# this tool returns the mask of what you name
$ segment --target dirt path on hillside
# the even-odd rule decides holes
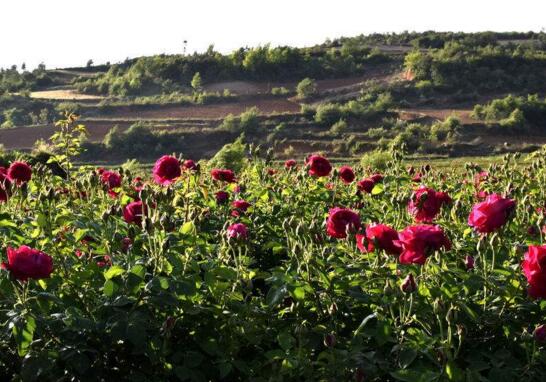
[[[152,109],[136,110],[126,107],[121,107],[111,112],[105,117],[110,118],[137,119],[187,118],[211,118],[209,119],[223,118],[230,114],[238,115],[250,108],[257,107],[262,114],[272,114],[288,112],[290,113],[299,112],[301,108],[299,104],[285,99],[269,98],[271,99],[248,99],[235,102],[193,106],[157,106]]]
[[[411,120],[421,118],[431,118],[441,120],[443,120],[452,115],[458,118],[461,122],[465,124],[474,123],[478,122],[478,121],[470,117],[472,110],[468,109],[455,109],[447,108],[443,109],[425,108],[411,108],[405,109],[397,110],[402,120]]]

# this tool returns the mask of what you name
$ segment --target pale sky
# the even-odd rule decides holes
[[[241,46],[255,46],[270,43],[274,46],[281,45],[303,46],[321,43],[327,38],[358,35],[362,33],[436,30],[441,31],[539,31],[546,27],[546,0],[459,0],[455,1],[435,0],[268,0],[186,0],[0,0],[0,68],[25,62],[30,69],[43,61],[48,68],[85,65],[88,59],[93,59],[95,63],[118,62],[130,57],[163,53],[182,53],[184,40],[188,40],[188,52],[205,50],[209,44],[214,44],[216,49],[222,52],[229,52]]]

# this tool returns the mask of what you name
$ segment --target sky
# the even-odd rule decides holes
[[[421,31],[429,30],[446,31],[540,31],[546,27],[546,1],[542,0],[360,0],[183,0],[92,0],[2,0],[0,4],[0,68],[25,62],[31,70],[43,61],[48,68],[82,66],[91,58],[95,63],[118,62],[126,58],[164,53],[171,54],[183,52],[183,41],[187,40],[188,53],[204,51],[212,43],[217,51],[227,53],[241,46],[274,45],[306,46],[321,43],[327,38],[382,32]]]

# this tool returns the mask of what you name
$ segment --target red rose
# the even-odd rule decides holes
[[[251,205],[252,204],[244,200],[236,200],[232,202],[232,205],[233,207],[242,211],[246,211]]]
[[[290,160],[286,160],[284,164],[285,168],[290,169],[294,167],[296,167],[297,162],[293,159],[288,159]]]
[[[399,255],[401,252],[401,248],[394,243],[398,240],[398,232],[392,228],[386,225],[382,224],[370,224],[366,229],[366,238],[373,246],[383,250],[387,253],[391,255]]]
[[[105,185],[110,189],[121,187],[121,176],[119,173],[112,171],[106,170],[102,172],[101,177],[101,182]]]
[[[144,215],[145,211],[144,205],[143,205],[142,201],[138,200],[130,203],[125,206],[123,212],[124,220],[128,223],[133,223],[139,225],[141,224],[143,215]]]
[[[226,203],[229,198],[229,194],[227,192],[223,191],[217,191],[215,195],[217,204],[222,204]]]
[[[242,223],[237,223],[230,225],[227,229],[227,235],[229,239],[246,239],[248,236],[248,230],[246,226]]]
[[[8,270],[17,279],[21,281],[25,281],[28,279],[39,279],[48,278],[53,271],[53,261],[52,257],[38,250],[36,250],[24,245],[16,249],[9,247],[7,249],[7,256],[8,262],[2,262],[2,268]]]
[[[417,225],[408,227],[399,233],[399,239],[395,243],[403,249],[398,261],[402,264],[424,264],[431,252],[438,250],[441,248],[449,249],[451,246],[450,242],[441,228],[437,226],[427,225]]]
[[[384,176],[382,174],[376,173],[377,174],[373,174],[370,178],[371,179],[375,182],[373,183],[377,183],[383,180]]]
[[[356,232],[361,226],[359,215],[353,211],[343,208],[338,207],[330,209],[326,224],[327,226],[327,234],[332,237],[337,238],[346,238],[348,232]]]
[[[184,170],[195,171],[196,171],[199,169],[199,165],[192,160],[190,159],[186,159],[183,164]]]
[[[235,182],[235,175],[233,171],[228,169],[213,169],[212,171],[211,169],[211,174],[212,178],[218,181],[222,181],[230,183]]]
[[[357,247],[362,253],[364,253],[373,252],[375,247],[372,241],[368,240],[366,234],[356,234],[355,236]]]
[[[164,155],[156,161],[152,171],[154,180],[157,184],[164,185],[168,185],[174,182],[181,174],[181,169],[179,160],[173,156]]]
[[[316,177],[321,177],[328,176],[332,169],[330,162],[325,158],[321,156],[317,155],[313,155],[308,158],[306,165],[310,168],[308,169],[309,174]]]
[[[32,175],[32,170],[30,166],[25,162],[20,161],[16,161],[11,164],[7,171],[7,176],[9,180],[15,183],[19,186],[27,182],[31,179]]]
[[[491,194],[482,202],[475,204],[468,218],[468,224],[473,227],[478,233],[490,233],[502,227],[507,221],[510,215],[515,208],[515,201],[510,199],[501,197],[499,194]]]
[[[439,212],[443,204],[448,203],[451,201],[447,193],[439,192],[421,185],[417,190],[414,191],[408,205],[408,210],[410,214],[414,216],[415,221],[420,222],[431,223]]]
[[[371,193],[375,185],[375,183],[371,178],[367,178],[357,182],[357,186],[358,190],[362,192]]]
[[[355,178],[355,176],[354,172],[352,168],[348,166],[342,166],[339,171],[339,176],[345,184],[349,184],[353,182]]]
[[[522,263],[523,272],[529,284],[528,293],[532,298],[541,299],[546,298],[546,245],[538,246],[534,245],[530,245],[527,252],[525,253],[523,262]]]
[[[232,216],[239,216],[247,210],[251,205],[252,204],[244,200],[236,200],[232,202],[232,206],[236,209],[232,212]]]

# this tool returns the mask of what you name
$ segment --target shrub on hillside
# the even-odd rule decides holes
[[[316,83],[313,79],[307,78],[305,78],[298,83],[296,87],[296,91],[298,98],[303,99],[311,97],[317,94],[317,87]]]

